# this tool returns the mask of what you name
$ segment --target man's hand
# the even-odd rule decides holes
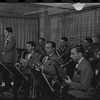
[[[69,76],[68,75],[68,79],[65,79],[65,84],[70,85],[72,81],[71,80]]]
[[[43,72],[43,70],[44,66],[42,65],[37,68],[42,72]]]
[[[22,59],[21,58],[20,63],[26,63],[28,61],[26,59]]]
[[[22,66],[26,66],[28,60],[24,59],[21,59],[20,62],[22,65]]]

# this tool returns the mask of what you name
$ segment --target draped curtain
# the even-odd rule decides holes
[[[5,41],[5,40],[4,36],[2,36],[4,33],[4,29],[9,26],[12,27],[13,31],[13,35],[16,41],[16,48],[22,48],[20,49],[25,48],[26,48],[26,42],[29,41],[33,41],[37,44],[36,45],[38,44],[39,34],[39,20],[38,18],[34,19],[24,18],[19,18],[15,17],[17,18],[13,17],[15,18],[9,17],[0,17],[0,45],[3,46]],[[15,63],[16,63],[18,55],[19,55],[17,51],[16,50]]]
[[[51,17],[51,26],[55,25],[54,24],[54,21],[56,25],[54,26],[56,26],[54,30],[54,27],[52,31],[52,26],[51,28],[52,32],[51,30],[52,34],[55,34],[55,41],[57,45],[58,48],[60,44],[60,39],[63,35],[64,36],[68,37],[69,41],[69,43],[70,45],[78,43],[82,43],[86,37],[100,37],[100,8],[96,9],[88,10],[85,11],[72,13],[66,14],[66,13],[62,15],[54,16]],[[52,35],[51,37],[53,38]],[[55,22],[54,20],[55,18]]]
[[[39,28],[38,30],[39,26],[38,28],[39,24],[39,19],[35,19],[23,18],[18,18],[4,17],[0,17],[0,35],[3,35],[4,33],[4,29],[9,26],[12,27],[13,31],[13,35],[16,41],[16,48],[26,48],[26,42],[29,41],[33,41],[37,44],[38,44],[39,32]],[[0,39],[0,45],[4,45],[4,37],[1,36]]]

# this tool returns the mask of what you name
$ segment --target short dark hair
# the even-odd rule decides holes
[[[51,41],[47,41],[46,44],[51,43],[52,44],[52,48],[56,48],[56,46],[55,42]]]
[[[7,27],[4,29],[8,31],[9,34],[11,32],[12,34],[13,31],[11,27]]]
[[[64,40],[66,43],[68,40],[68,38],[66,37],[62,37],[61,40]]]
[[[35,47],[33,48],[36,48],[36,45],[34,41],[28,41],[27,44],[30,44]]]
[[[84,53],[84,49],[82,45],[73,45],[71,48],[71,49],[76,48],[77,53],[80,53],[80,51],[83,55]]]
[[[45,43],[45,39],[43,38],[39,38],[40,41],[40,39],[43,40]]]
[[[90,38],[86,38],[84,39],[90,43],[93,43],[93,40]]]

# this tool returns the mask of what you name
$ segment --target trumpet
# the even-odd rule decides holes
[[[60,68],[64,68],[63,67],[68,65],[74,60],[70,59],[68,62],[61,65]]]
[[[61,56],[57,50],[56,51],[57,56],[58,54],[58,59],[57,59],[60,65],[61,65],[69,61],[70,57],[70,52],[68,51],[64,52]]]

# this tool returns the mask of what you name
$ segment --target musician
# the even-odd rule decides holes
[[[27,51],[30,53],[26,55],[24,60],[24,58],[21,58],[20,62],[22,65],[23,67],[24,65],[23,72],[23,73],[29,76],[31,73],[31,72],[28,66],[30,63],[35,63],[35,60],[41,55],[35,51],[36,45],[34,44],[36,43],[32,41],[28,41],[27,44]],[[26,85],[27,87],[27,84]]]
[[[48,80],[51,79],[55,74],[56,76],[56,71],[54,65],[55,61],[54,60],[58,58],[58,57],[55,52],[56,44],[54,42],[50,41],[48,41],[45,46],[45,49],[47,56],[46,55],[42,62],[44,63],[42,64],[44,65],[40,66],[41,72],[42,70],[43,74],[44,72]]]
[[[36,45],[35,46],[35,42],[32,41],[28,41],[27,44],[27,48],[28,54],[26,54],[25,58],[22,54],[20,62],[22,66],[20,67],[22,67],[21,70],[23,74],[29,78],[28,81],[25,81],[24,87],[25,85],[24,90],[26,92],[25,97],[28,98],[29,97],[30,87],[30,79],[32,75],[32,74],[29,67],[28,67],[32,62],[32,64],[36,62],[34,61],[41,55],[35,51]],[[17,85],[18,84],[16,84],[15,89]],[[17,78],[16,81],[17,83]],[[17,90],[17,89],[16,88],[16,90]]]
[[[41,61],[42,59],[46,54],[45,49],[45,39],[43,38],[39,38],[39,45],[37,49],[37,52],[41,55],[42,55]]]
[[[6,27],[4,31],[4,33],[6,40],[4,46],[5,47],[0,47],[0,52],[2,52],[2,63],[4,63],[7,67],[12,66],[12,68],[14,64],[15,52],[16,46],[16,42],[13,36],[12,35],[13,29],[10,27]],[[5,91],[9,90],[10,86],[11,88],[11,83],[9,77],[10,75],[8,71],[4,69],[3,75],[3,79],[5,83],[5,88],[4,89]]]
[[[87,97],[91,96],[91,91],[92,93],[91,88],[91,81],[93,73],[92,70],[91,66],[87,60],[83,57],[84,52],[84,48],[80,45],[74,45],[76,46],[72,46],[71,49],[71,58],[77,63],[76,66],[73,77],[72,81],[68,75],[68,79],[65,79],[65,84],[69,86],[69,88],[68,92],[64,92],[63,95],[64,98],[89,98]]]
[[[93,43],[93,42],[92,38],[85,38],[84,42],[85,50],[90,50]]]
[[[58,52],[59,52],[60,55],[69,50],[68,40],[67,37],[62,37],[61,40],[61,44]]]
[[[45,44],[45,49],[47,56],[46,55],[42,61],[42,64],[39,68],[41,72],[45,74],[46,77],[50,84],[51,84],[53,78],[57,73],[55,68],[56,64],[55,59],[59,58],[58,57],[56,53],[55,54],[56,44],[52,41],[47,41],[46,46]],[[45,97],[50,97],[50,94],[45,92],[45,88],[43,91],[42,89],[42,96]]]
[[[59,53],[57,53],[59,57],[60,55],[63,62],[67,62],[70,56],[70,51],[69,53],[70,49],[70,46],[68,45],[68,41],[67,37],[62,37],[61,39],[61,43],[60,48],[56,51]]]
[[[94,71],[97,66],[97,63],[94,59],[93,55],[95,51],[96,50],[92,50],[94,47],[93,46],[93,42],[92,38],[85,38],[84,43],[84,50],[85,48],[84,56],[89,62],[91,65]],[[95,47],[95,48],[96,48],[97,47]]]

